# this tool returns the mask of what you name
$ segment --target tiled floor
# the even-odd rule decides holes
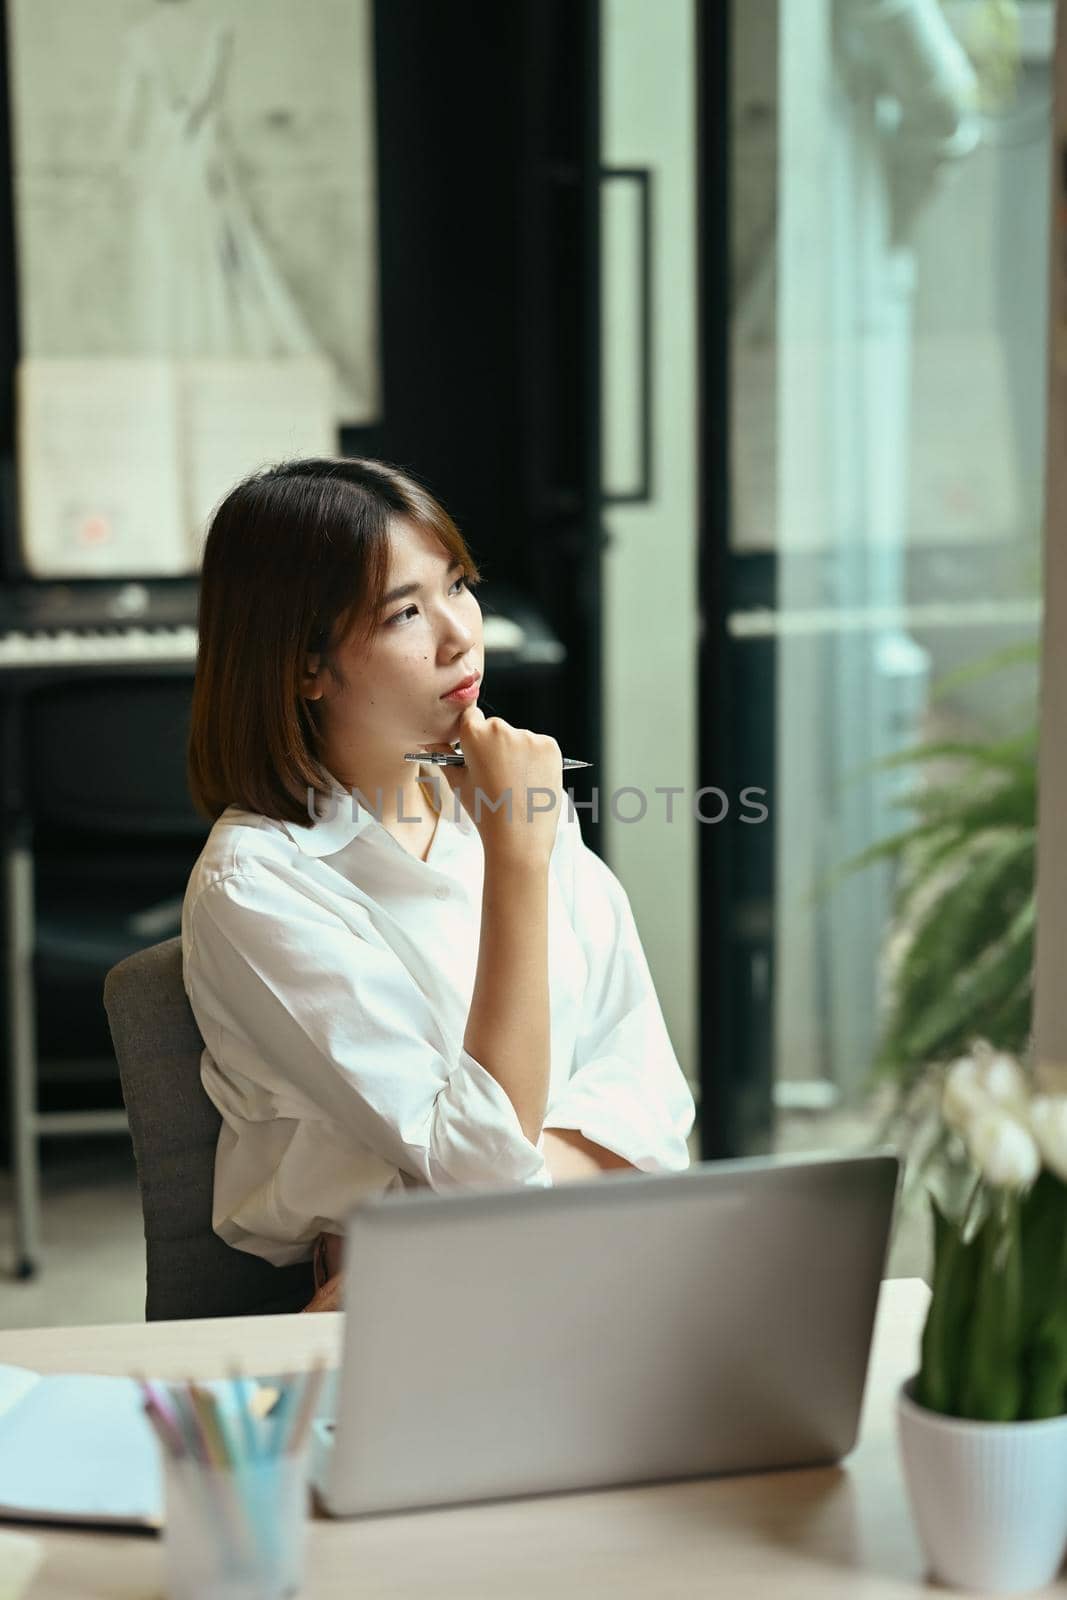
[[[43,1244],[41,1269],[35,1279],[18,1283],[11,1277],[14,1257],[9,1175],[0,1173],[0,1218],[7,1224],[0,1236],[0,1328],[143,1321],[145,1257],[142,1218],[131,1146],[126,1138],[109,1136],[79,1141],[54,1141],[47,1153],[43,1177]]]
[[[0,1328],[141,1321],[144,1309],[144,1246],[140,1207],[131,1148],[125,1139],[108,1137],[73,1143],[54,1141],[48,1149],[44,1172],[44,1249],[38,1278],[23,1284],[12,1279],[13,1256],[9,1179],[0,1173],[0,1219],[7,1225],[0,1234]],[[871,1118],[860,1113],[791,1113],[779,1119],[777,1146],[782,1151],[861,1149],[870,1139]],[[928,1232],[924,1214],[899,1215],[889,1257],[888,1276],[928,1276]]]

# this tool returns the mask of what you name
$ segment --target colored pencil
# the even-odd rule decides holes
[[[250,1462],[259,1459],[262,1453],[261,1446],[261,1434],[256,1413],[253,1408],[253,1391],[249,1380],[235,1365],[230,1368],[230,1381],[234,1394],[244,1440],[245,1455]]]
[[[325,1359],[319,1356],[304,1380],[303,1389],[292,1426],[282,1446],[287,1453],[296,1454],[302,1448],[311,1425],[326,1374],[327,1366]]]

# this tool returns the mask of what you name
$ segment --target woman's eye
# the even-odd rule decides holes
[[[389,619],[389,626],[400,622],[410,614],[417,613],[418,607],[412,604]],[[451,593],[459,588],[468,586],[468,578],[466,574],[462,574],[454,582],[449,592]]]

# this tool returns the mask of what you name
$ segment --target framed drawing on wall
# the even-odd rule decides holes
[[[225,485],[268,458],[335,451],[339,426],[372,424],[381,416],[372,0],[95,0],[85,7],[62,0],[8,0],[7,8],[20,346],[18,452],[23,546],[35,574],[187,570],[204,516]],[[170,389],[188,414],[175,433],[181,507],[148,527],[145,473],[121,471],[121,440],[102,433],[102,414],[133,418],[149,395],[164,418],[173,410]],[[183,437],[211,440],[210,469],[190,486]],[[103,443],[112,449],[104,505],[92,500],[93,459]],[[64,465],[79,489],[67,505],[47,489]]]

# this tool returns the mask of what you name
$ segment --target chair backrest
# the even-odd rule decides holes
[[[230,1247],[214,1233],[211,1222],[215,1153],[221,1118],[199,1079],[203,1042],[183,988],[181,939],[173,938],[129,956],[111,969],[105,981],[104,998],[132,1135],[144,1218],[147,1260],[146,1316],[148,1320],[299,1311],[314,1293],[310,1261],[279,1268],[254,1255]]]

